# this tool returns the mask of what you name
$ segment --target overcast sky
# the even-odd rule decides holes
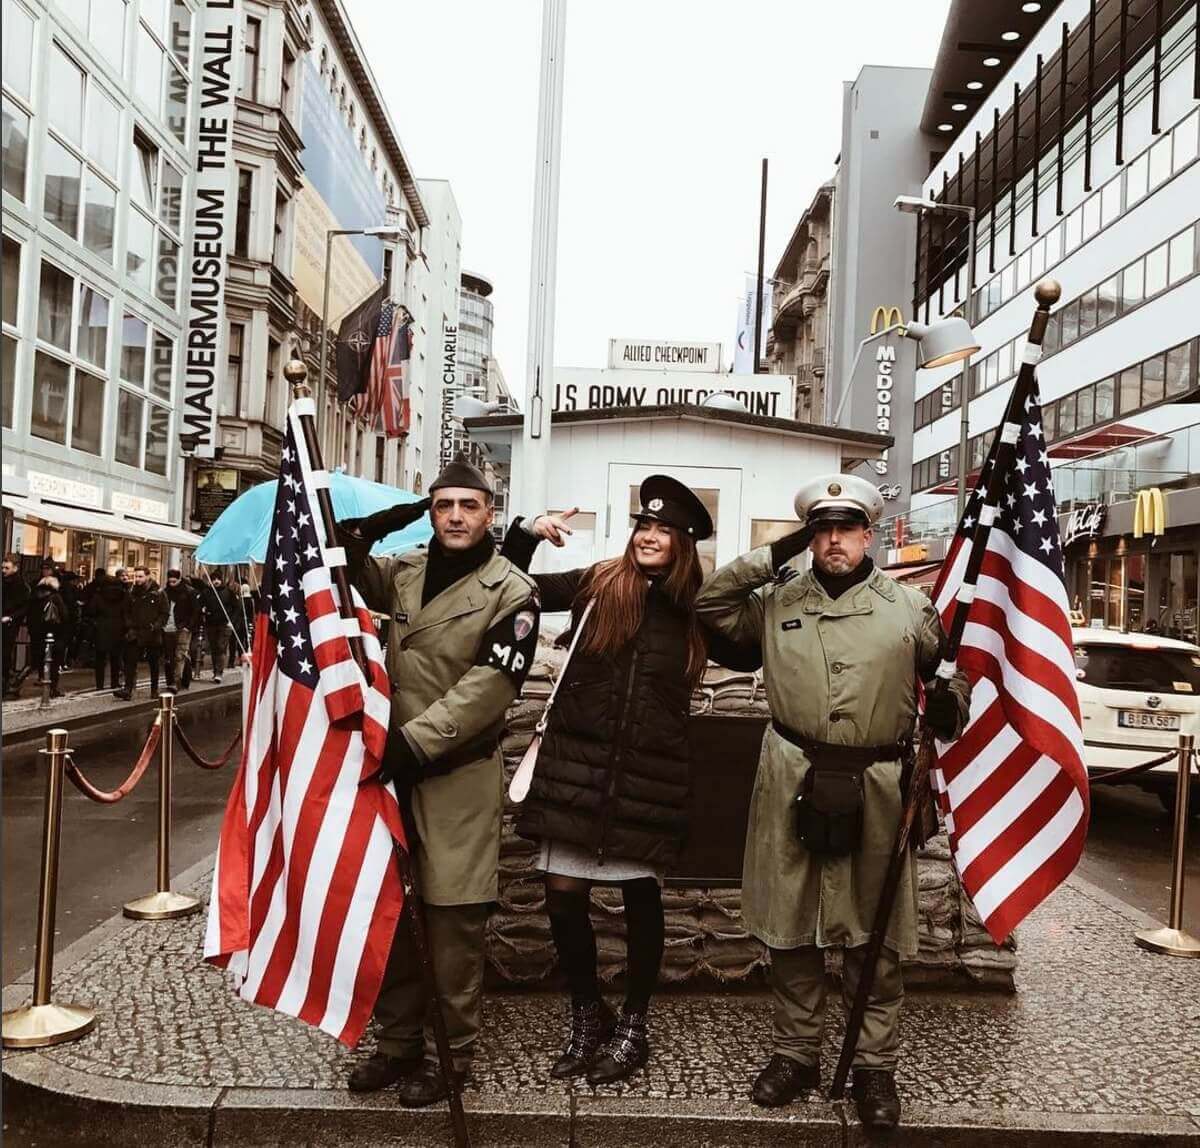
[[[605,366],[608,337],[673,338],[721,342],[728,365],[745,274],[756,268],[760,158],[770,162],[766,264],[769,275],[805,205],[833,170],[840,143],[841,86],[867,64],[931,67],[950,0],[844,0],[831,5],[785,0],[568,0],[555,361],[566,366]],[[514,392],[524,391],[541,10],[540,0],[345,0],[416,175],[450,180],[462,215],[464,265],[495,283],[495,352]]]

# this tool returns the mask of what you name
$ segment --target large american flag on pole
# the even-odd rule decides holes
[[[999,943],[1073,870],[1082,852],[1088,823],[1089,803],[1070,626],[1052,478],[1043,432],[1036,380],[1030,362],[1016,385],[1005,421],[1017,427],[1014,453],[999,450],[1003,435],[998,433],[944,563],[933,598],[948,632],[960,592],[970,604],[957,661],[974,685],[969,723],[958,741],[942,748],[933,775],[961,880],[991,936]],[[977,525],[994,514],[974,592],[964,583]],[[985,494],[991,469],[1011,458],[999,480],[998,505],[989,508]]]
[[[342,555],[328,549],[315,492],[329,477],[311,466],[296,403],[289,414],[253,649],[251,693],[243,753],[222,824],[204,951],[206,959],[231,969],[241,998],[296,1016],[354,1046],[368,1024],[404,899],[392,848],[406,842],[393,787],[358,783],[379,767],[389,720],[388,680],[371,617],[353,590],[355,618],[342,620],[330,567]],[[350,637],[359,638],[365,653],[366,676],[352,655]]]
[[[361,399],[361,414],[374,429],[382,429],[387,437],[399,437],[408,433],[411,419],[410,401],[406,393],[408,365],[411,354],[411,328],[409,324],[398,322],[397,303],[387,299],[381,308],[372,348],[365,395]]]

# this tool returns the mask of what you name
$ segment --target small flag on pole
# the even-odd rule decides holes
[[[340,325],[336,348],[337,393],[340,402],[348,403],[367,391],[373,358],[376,334],[385,300],[386,288],[382,283],[374,292],[344,317]]]
[[[393,849],[406,841],[393,787],[359,782],[376,771],[383,752],[390,711],[388,680],[373,623],[361,599],[353,592],[356,618],[343,621],[329,566],[342,559],[325,538],[314,491],[329,480],[326,471],[313,471],[299,419],[308,399],[289,409],[271,536],[265,558],[259,615],[253,647],[251,693],[243,754],[222,824],[204,951],[205,959],[232,970],[240,997],[300,1018],[353,1046],[363,1033],[376,999],[404,898]],[[365,655],[366,677],[351,653],[350,639],[360,639]]]
[[[997,435],[943,566],[932,600],[949,629],[958,597],[970,603],[957,661],[973,686],[970,720],[960,739],[942,749],[934,776],[955,862],[965,888],[990,934],[999,943],[1072,872],[1081,855],[1088,825],[1089,799],[1071,634],[1051,470],[1042,429],[1040,403],[1030,353],[1004,420],[1015,432],[1015,453],[998,449],[1003,435]],[[963,587],[977,523],[991,524],[976,585]],[[998,504],[986,504],[990,473],[1002,456],[1012,459],[1000,479]]]

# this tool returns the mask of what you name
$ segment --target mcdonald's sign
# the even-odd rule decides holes
[[[873,335],[892,326],[903,326],[902,312],[898,306],[877,306],[872,313],[869,330],[869,334]]]
[[[1133,537],[1138,540],[1148,534],[1158,537],[1164,534],[1166,526],[1165,506],[1161,488],[1152,487],[1137,491],[1135,505],[1133,527]]]

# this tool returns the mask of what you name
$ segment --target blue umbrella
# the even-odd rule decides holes
[[[265,558],[271,519],[274,511],[277,481],[268,481],[252,487],[228,506],[209,530],[196,552],[196,561],[208,565],[233,565],[253,560],[261,563]],[[335,516],[339,520],[362,517],[387,508],[420,500],[420,496],[402,489],[351,476],[335,471],[329,477]],[[433,534],[427,516],[401,530],[391,533],[372,547],[372,554],[385,555],[403,552],[429,540]]]

